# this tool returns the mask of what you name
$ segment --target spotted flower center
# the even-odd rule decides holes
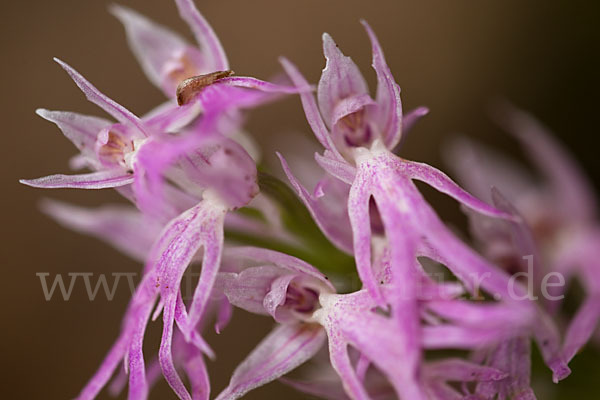
[[[120,165],[126,168],[128,164],[127,160],[127,156],[133,152],[135,148],[133,142],[127,139],[120,134],[109,130],[107,142],[99,146],[97,153],[100,160],[104,165]]]
[[[299,287],[293,284],[290,284],[287,291],[284,307],[291,309],[295,312],[309,316],[318,308],[320,307],[319,298],[319,293],[314,289],[306,287]]]
[[[347,115],[338,121],[337,128],[341,131],[346,146],[353,147],[368,147],[373,138],[373,136],[369,125],[365,123],[364,110],[361,110]]]

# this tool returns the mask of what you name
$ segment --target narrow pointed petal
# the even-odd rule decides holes
[[[377,38],[373,31],[366,21],[362,20],[361,22],[366,30],[371,41],[373,57],[372,66],[376,72],[378,81],[377,94],[377,107],[375,111],[376,120],[382,133],[386,147],[391,150],[400,142],[402,134],[403,126],[402,108],[400,96],[400,87],[395,81],[387,64],[381,47]]]
[[[212,28],[198,10],[192,0],[176,0],[176,4],[178,8],[180,16],[188,24],[195,36],[197,41],[201,46],[202,53],[206,55],[207,61],[210,70],[215,71],[220,71],[229,70],[229,63],[226,55],[221,43]]]
[[[140,325],[145,326],[145,321],[149,318],[158,293],[154,281],[154,275],[148,274],[140,283],[133,296],[124,319],[122,329],[118,339],[113,345],[100,366],[97,371],[80,393],[76,399],[79,400],[90,400],[95,398],[101,390],[107,383],[119,364],[127,354],[127,350],[136,331],[139,331]],[[143,388],[144,383],[141,380]]]
[[[487,363],[492,367],[507,372],[509,376],[499,381],[484,381],[479,383],[476,387],[475,394],[484,398],[493,398],[498,394],[501,398],[505,397],[524,400],[536,399],[530,386],[531,364],[531,347],[529,338],[525,337],[518,337],[501,342],[492,348],[491,353],[487,355]]]
[[[141,311],[132,316],[135,320],[135,327],[131,338],[130,339],[129,347],[126,358],[129,376],[129,391],[128,396],[129,400],[143,400],[147,399],[149,391],[149,386],[146,375],[146,370],[143,352],[143,342],[148,321],[152,310],[153,302],[141,305]]]
[[[68,73],[77,85],[83,92],[88,100],[101,108],[121,123],[137,128],[142,135],[148,136],[146,129],[138,118],[128,110],[103,94],[80,74],[66,63],[56,58],[54,60]]]
[[[216,321],[214,326],[216,334],[220,334],[223,329],[228,325],[231,319],[233,312],[233,308],[230,302],[225,298],[219,303]]]
[[[282,275],[283,271],[279,268],[272,266],[259,266],[246,269],[238,273],[220,273],[218,279],[218,286],[223,288],[225,294],[232,305],[243,309],[252,313],[266,315],[268,314],[264,307],[263,300],[271,288],[271,282]]]
[[[573,319],[567,330],[563,347],[564,360],[569,363],[575,355],[581,350],[591,337],[599,322],[600,318],[600,295],[593,295],[585,300]]]
[[[326,150],[323,156],[315,152],[315,159],[320,166],[327,172],[333,176],[337,178],[348,185],[352,185],[356,176],[356,168],[344,161],[337,160],[332,157],[332,153]]]
[[[317,318],[327,329],[330,342],[330,352],[332,342],[339,338],[356,349],[373,363],[387,378],[399,397],[420,400],[426,400],[420,384],[419,371],[421,348],[419,322],[415,301],[411,294],[402,292],[404,288],[397,286],[386,293],[386,298],[391,298],[391,317],[385,317],[372,311],[375,305],[369,293],[365,290],[347,295],[337,295],[321,296],[320,300],[324,310],[323,315],[319,314],[320,310],[315,313]],[[352,375],[348,375],[351,383],[355,372],[352,368]],[[344,363],[343,356],[339,354],[340,362]],[[402,360],[401,368],[398,361]],[[356,387],[352,390],[361,390]]]
[[[530,322],[533,316],[527,309],[517,312],[517,306],[510,304],[497,303],[485,304],[478,304],[475,302],[456,300],[450,300],[448,301],[432,301],[427,303],[426,307],[446,319],[451,320],[457,323],[482,327],[498,326],[499,328],[503,325],[509,326],[516,330],[525,328]],[[484,325],[481,321],[486,321]]]
[[[340,202],[343,204],[347,203],[347,198],[332,199],[335,201],[335,207],[328,207],[323,197],[318,198],[310,194],[293,175],[286,161],[281,154],[277,153],[283,169],[291,184],[321,230],[331,242],[344,251],[352,254],[352,233],[346,207],[340,207]]]
[[[46,199],[40,204],[43,211],[64,226],[73,230],[100,238],[131,257],[143,262],[147,256],[162,227],[146,218],[137,210],[131,207],[107,206],[95,209],[89,209],[71,205],[57,201]]]
[[[344,389],[350,398],[357,400],[368,400],[370,397],[366,390],[366,389],[358,377],[349,357],[348,352],[347,343],[342,341],[339,335],[335,335],[335,330],[328,331],[329,341],[329,351],[331,364],[341,379]]]
[[[513,295],[509,291],[509,275],[486,260],[463,242],[441,222],[433,210],[428,207],[421,210],[414,223],[425,228],[427,233],[427,241],[422,244],[419,255],[428,257],[444,265],[472,292],[476,289],[482,289],[499,298],[509,300],[516,295],[523,299],[527,294],[525,289],[520,285],[515,285]]]
[[[103,129],[113,124],[106,119],[69,112],[59,111],[52,111],[44,109],[37,109],[36,114],[49,121],[55,123],[67,138],[84,154],[93,154],[96,141],[99,132]]]
[[[255,247],[237,247],[233,248],[229,248],[225,250],[225,257],[240,260],[247,260],[256,263],[271,263],[284,270],[312,277],[317,280],[331,291],[335,291],[335,289],[329,280],[317,269],[311,265],[295,257],[272,250]]]
[[[192,395],[192,400],[208,400],[210,393],[210,382],[207,369],[201,353],[189,350],[187,351],[192,353],[187,355],[183,367],[190,382]]]
[[[214,351],[199,333],[203,325],[201,320],[195,329],[188,333],[189,319],[181,291],[178,292],[175,313],[175,321],[179,330],[185,342],[192,346],[213,360],[217,357]]]
[[[173,332],[176,309],[176,300],[169,296],[165,301],[165,306],[163,312],[163,330],[159,353],[159,362],[166,381],[181,400],[192,400],[191,396],[180,377],[175,367],[172,351]]]
[[[439,170],[423,163],[410,162],[405,161],[402,167],[407,175],[412,179],[421,181],[431,186],[440,192],[448,195],[467,207],[484,215],[512,220],[516,220],[516,217],[505,212],[498,210],[492,206],[478,199],[467,192],[459,186],[445,174]]]
[[[532,324],[533,332],[535,340],[539,348],[545,363],[553,371],[553,382],[556,383],[570,375],[571,371],[563,357],[561,350],[561,339],[559,330],[551,317],[542,309],[538,308],[536,318]]]
[[[373,297],[378,306],[382,307],[386,307],[387,302],[383,297],[379,284],[375,276],[371,261],[371,221],[369,213],[369,204],[371,196],[371,191],[369,178],[364,176],[364,171],[359,170],[355,183],[351,188],[348,201],[348,211],[352,228],[353,236],[353,247],[357,271],[364,286]]]
[[[60,188],[96,189],[114,188],[130,184],[134,182],[134,175],[121,169],[116,169],[76,175],[67,175],[57,174],[35,179],[27,179],[20,180],[21,183],[32,187],[49,189]]]
[[[289,287],[291,283],[296,277],[293,273],[288,275],[284,275],[277,278],[272,281],[268,292],[263,301],[264,308],[273,318],[277,322],[282,324],[289,323],[297,322],[297,317],[288,312],[280,312],[280,306],[284,305]]]
[[[403,212],[398,209],[397,200],[392,196],[379,196],[375,194],[374,198],[382,220],[389,245],[389,259],[391,275],[389,285],[391,289],[386,292],[386,296],[391,306],[391,321],[396,325],[394,331],[395,336],[393,350],[385,347],[385,340],[376,340],[383,344],[371,348],[368,337],[375,334],[367,334],[359,348],[363,353],[387,375],[393,387],[401,398],[420,399],[425,399],[419,380],[421,359],[420,332],[420,319],[417,301],[418,292],[416,283],[419,275],[412,268],[415,262],[417,241],[415,235],[406,228],[407,224]],[[403,368],[395,367],[398,358],[403,360]],[[396,357],[392,357],[393,351],[397,351]]]
[[[176,133],[194,121],[199,116],[202,111],[202,108],[199,103],[191,103],[180,106],[173,102],[166,106],[148,118],[144,118],[144,122],[153,132],[168,133]]]
[[[227,388],[218,396],[216,400],[231,400],[239,398],[251,390],[276,379],[289,372],[314,356],[323,345],[326,338],[324,330],[317,325],[299,324],[295,325],[280,325],[265,338],[236,369]]]
[[[495,368],[483,366],[460,359],[456,358],[451,358],[438,361],[434,361],[427,363],[425,369],[425,374],[429,377],[441,379],[447,381],[469,382],[470,381],[486,381],[490,380],[495,381],[508,377],[507,373]]]
[[[331,129],[334,124],[334,110],[340,101],[349,97],[360,95],[368,94],[368,87],[363,77],[355,63],[348,57],[343,54],[329,35],[326,32],[323,36],[323,50],[327,61],[319,82],[317,92],[319,107],[325,123]]]
[[[269,93],[294,94],[300,93],[302,91],[312,92],[313,88],[311,87],[302,88],[298,87],[281,85],[265,81],[252,77],[233,76],[231,77],[224,78],[218,81],[221,84],[245,88],[254,89],[264,92]]]
[[[201,320],[210,299],[211,292],[215,282],[220,265],[224,238],[223,227],[226,210],[222,205],[216,204],[209,200],[204,211],[206,214],[203,219],[199,239],[201,239],[204,250],[202,261],[202,270],[189,309],[189,324],[187,328],[181,328],[186,338]]]
[[[172,59],[175,54],[183,52],[189,46],[181,37],[165,27],[154,22],[133,10],[123,6],[114,4],[110,6],[110,10],[121,22],[125,28],[129,45],[145,73],[151,82],[156,86],[162,89],[164,88],[164,73],[166,65]],[[169,96],[174,93],[168,93]]]
[[[76,400],[91,400],[95,398],[109,380],[120,363],[127,348],[128,337],[122,336],[114,343],[99,368],[92,378],[88,382],[76,398]]]
[[[205,239],[207,229],[215,229],[214,221],[215,217],[213,208],[208,201],[204,201],[173,220],[165,229],[154,247],[148,263],[154,266],[149,270],[156,271],[157,279],[156,283],[160,289],[161,297],[164,304],[163,313],[163,331],[159,353],[159,360],[163,374],[169,384],[181,399],[192,399],[176,370],[173,359],[172,347],[174,323],[182,314],[183,302],[178,302],[182,277],[189,264],[201,246],[205,246],[204,256],[206,261],[206,254],[216,251],[220,254],[221,246],[215,247]],[[198,321],[185,324],[182,328],[189,330],[194,329]],[[186,339],[191,340],[191,335],[189,331],[183,332]],[[203,265],[202,277],[205,273],[204,268],[208,266]],[[212,287],[204,288],[210,292]]]
[[[501,330],[496,327],[490,328],[483,328],[455,326],[445,324],[437,326],[427,326],[422,329],[422,344],[425,349],[435,350],[444,349],[455,349],[472,350],[494,345],[499,341],[512,338],[523,333],[515,330],[510,327],[504,327]]]
[[[292,81],[301,91],[300,96],[301,100],[307,120],[317,139],[326,149],[330,151],[335,159],[343,161],[343,157],[339,153],[334,144],[330,134],[324,122],[314,97],[312,94],[306,91],[310,86],[309,84],[296,67],[291,62],[284,58],[280,58],[280,62]]]

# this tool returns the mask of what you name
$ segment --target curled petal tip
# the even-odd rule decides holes
[[[550,368],[552,369],[553,373],[552,379],[555,384],[559,382],[569,376],[571,372],[570,368],[561,360],[555,360],[554,362],[550,362]]]

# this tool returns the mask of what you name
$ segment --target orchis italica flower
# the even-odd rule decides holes
[[[405,323],[399,329],[398,347],[405,347],[404,365],[409,379],[416,380],[420,354],[416,339],[420,334],[414,294],[414,278],[408,271],[418,253],[444,263],[464,284],[472,288],[477,278],[487,277],[480,282],[482,288],[496,297],[510,301],[507,275],[478,255],[450,232],[423,198],[412,181],[419,180],[456,199],[464,205],[485,215],[511,219],[510,214],[500,211],[468,194],[441,172],[427,165],[401,159],[390,152],[401,138],[402,114],[398,86],[394,81],[386,64],[378,41],[367,24],[363,23],[370,37],[373,49],[373,66],[379,79],[376,101],[369,96],[364,79],[353,62],[343,54],[327,34],[323,35],[324,49],[327,63],[318,86],[318,105],[310,94],[301,92],[301,98],[308,121],[317,138],[326,149],[324,155],[316,155],[317,162],[331,175],[351,185],[347,201],[349,218],[353,235],[352,245],[359,275],[365,287],[380,307],[391,305],[391,312]],[[389,281],[377,280],[372,263],[372,236],[384,233],[389,249]],[[295,179],[282,158],[286,173],[317,220],[321,219],[320,226],[328,227],[327,215],[313,207],[314,201]],[[290,62],[283,60],[284,67],[295,84],[304,88],[308,83]],[[397,289],[386,299],[381,292],[381,283],[390,283]],[[379,217],[383,223],[383,232],[377,232],[375,222]],[[340,242],[342,238],[334,237],[333,242]],[[325,233],[331,235],[332,231],[324,228]]]
[[[353,248],[357,261],[357,269],[365,286],[381,306],[385,304],[379,293],[371,265],[371,224],[370,211],[372,198],[383,221],[387,235],[399,236],[400,243],[408,247],[402,250],[403,255],[394,251],[396,257],[406,257],[410,263],[422,240],[416,237],[423,234],[443,256],[453,260],[471,258],[470,262],[453,272],[467,283],[473,279],[467,276],[468,272],[487,273],[487,264],[482,260],[477,260],[465,250],[466,246],[458,243],[441,223],[411,181],[420,180],[453,197],[468,207],[487,215],[506,218],[507,214],[499,211],[468,194],[441,172],[427,165],[401,159],[391,152],[401,137],[402,114],[398,86],[394,81],[384,59],[379,43],[370,28],[364,23],[373,46],[373,65],[379,81],[377,101],[370,99],[364,79],[353,62],[341,53],[331,38],[326,33],[323,38],[327,63],[318,86],[319,107],[310,93],[300,93],[308,121],[317,138],[326,149],[324,155],[316,155],[317,162],[332,176],[351,185],[348,201],[349,215],[353,233]],[[284,67],[297,86],[305,88],[308,84],[291,63],[283,59]],[[491,285],[501,291],[503,277],[494,268],[489,274],[496,276],[483,284]],[[456,247],[456,251],[448,251],[450,246],[441,243],[448,239]],[[295,181],[284,161],[284,168],[291,180]],[[306,201],[307,207],[312,209],[312,202]],[[319,213],[312,211],[316,219],[320,217]],[[394,198],[393,204],[385,200]]]
[[[530,115],[507,105],[497,119],[522,145],[544,178],[544,182],[536,182],[525,169],[485,148],[465,140],[456,143],[449,156],[453,165],[464,184],[474,192],[483,196],[491,184],[501,189],[525,221],[530,243],[528,253],[517,253],[519,257],[533,254],[533,280],[539,282],[541,276],[551,273],[560,273],[567,281],[575,277],[579,278],[587,293],[587,297],[566,332],[563,347],[563,357],[566,362],[570,361],[592,336],[600,318],[600,265],[595,254],[600,245],[597,204],[593,189],[575,161],[552,137],[543,126]],[[551,292],[554,299],[548,306],[556,311],[566,286],[562,285]],[[484,248],[499,247],[497,240],[486,237],[480,242]],[[504,249],[509,252],[515,249],[505,245]],[[517,245],[523,245],[523,238]]]
[[[168,113],[161,113],[144,122],[129,111],[100,92],[76,71],[61,60],[55,60],[66,70],[89,100],[104,110],[119,122],[112,123],[104,119],[67,112],[51,111],[41,109],[36,112],[44,118],[57,124],[68,139],[72,141],[81,152],[74,162],[75,167],[87,166],[97,172],[78,175],[56,175],[30,180],[22,180],[21,182],[31,186],[45,188],[71,188],[98,189],[124,186],[132,183],[137,170],[136,155],[140,147],[157,131],[170,131],[183,120],[188,121],[197,115],[197,111],[191,106]]]
[[[501,371],[454,359],[430,363],[423,367],[424,379],[419,381],[419,387],[411,388],[399,362],[406,360],[406,355],[398,343],[398,319],[381,312],[368,292],[364,290],[348,294],[337,294],[329,282],[318,270],[296,258],[269,250],[254,248],[232,248],[225,252],[229,272],[220,272],[215,291],[222,291],[231,304],[257,314],[271,315],[279,324],[236,369],[229,385],[217,398],[222,399],[233,399],[290,371],[315,355],[327,337],[331,364],[337,372],[345,390],[352,399],[369,399],[368,389],[375,383],[370,380],[365,381],[360,376],[371,364],[383,376],[388,388],[402,398],[418,395],[426,396],[441,390],[440,378],[450,381],[476,381],[497,380],[507,377]],[[451,283],[438,283],[423,274],[418,279],[418,297],[420,313],[430,322],[424,325],[420,343],[425,349],[456,348],[471,348],[474,337],[479,346],[495,342],[504,335],[510,337],[527,329],[530,315],[523,313],[513,313],[511,308],[504,305],[474,304],[457,298],[464,292],[462,286]],[[355,370],[349,354],[350,347],[359,354],[363,367]],[[389,293],[395,289],[383,284],[382,290]]]

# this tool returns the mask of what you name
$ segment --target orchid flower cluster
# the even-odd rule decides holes
[[[221,400],[238,398],[255,388],[277,379],[309,394],[335,399],[535,399],[530,382],[530,361],[533,341],[557,382],[570,374],[568,363],[593,335],[600,315],[600,267],[595,253],[600,246],[600,230],[593,192],[574,162],[534,119],[519,110],[506,108],[499,119],[523,145],[547,180],[542,186],[502,157],[466,139],[455,143],[447,155],[454,170],[475,197],[436,168],[396,156],[401,139],[427,110],[423,106],[403,115],[399,88],[385,60],[381,46],[367,22],[362,22],[371,43],[372,63],[378,82],[374,98],[354,61],[344,55],[329,35],[322,35],[326,65],[315,89],[288,59],[280,59],[287,81],[271,82],[233,75],[221,43],[192,0],[175,0],[180,14],[194,34],[198,45],[192,45],[172,31],[127,8],[115,5],[111,10],[124,25],[129,44],[151,82],[163,91],[168,100],[141,118],[107,97],[70,66],[56,59],[90,100],[112,117],[114,121],[70,112],[38,110],[40,116],[56,124],[80,152],[71,161],[71,168],[93,171],[21,181],[29,186],[45,188],[116,189],[132,206],[106,206],[99,209],[87,209],[46,200],[43,210],[71,229],[102,238],[144,264],[143,276],[129,304],[118,337],[97,370],[78,395],[78,400],[94,399],[106,385],[115,393],[127,388],[129,399],[147,399],[152,384],[162,375],[180,399],[208,399],[211,392],[207,361],[217,357],[202,335],[211,323],[218,332],[225,329],[235,307],[273,319],[274,328],[232,373],[229,385],[215,397]],[[260,154],[255,143],[243,127],[247,112],[289,95],[299,96],[310,128],[324,151],[304,160],[306,167],[315,162],[321,172],[314,189],[306,189],[282,155],[278,154],[292,190],[272,175],[256,169]],[[511,278],[531,266],[537,283],[550,271],[583,283],[587,296],[573,319],[562,311],[561,301],[537,300],[526,285]],[[417,180],[460,202],[471,221],[472,244],[464,240],[444,223],[414,184]],[[162,315],[161,344],[148,363],[142,348],[147,325]],[[195,263],[202,268],[192,299],[183,298],[182,276]],[[363,286],[359,290],[344,283],[342,276],[356,274]],[[312,358],[301,378],[282,377]],[[311,225],[320,234],[305,234]]]

